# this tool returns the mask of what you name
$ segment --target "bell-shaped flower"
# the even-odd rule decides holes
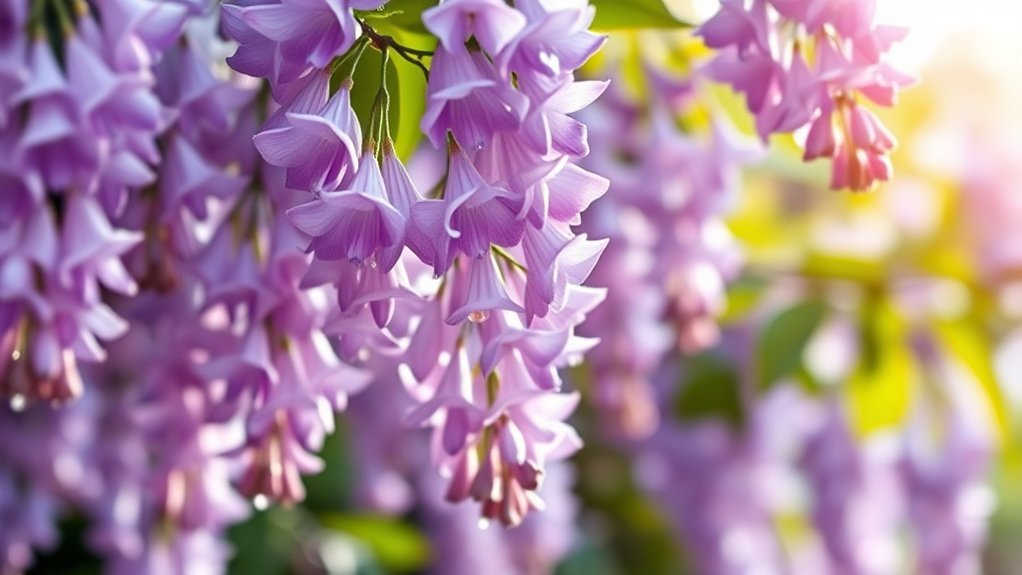
[[[395,152],[392,141],[388,139],[384,143],[384,151],[381,166],[382,175],[387,193],[392,205],[405,217],[409,218],[414,205],[423,199],[415,186],[405,167]]]
[[[156,0],[105,0],[101,7],[103,37],[110,45],[112,68],[118,72],[136,72],[151,66],[161,51],[168,47],[178,40],[183,25],[189,14],[189,8],[181,3],[167,2]]]
[[[151,91],[151,79],[137,74],[117,74],[109,67],[100,54],[84,42],[80,36],[75,35],[68,38],[65,47],[69,91],[75,98],[80,116],[95,133],[107,136],[120,130],[131,129],[153,132],[161,128],[164,122],[164,114],[159,101]]]
[[[15,103],[30,102],[28,116],[18,143],[25,167],[38,170],[50,189],[65,189],[76,183],[87,185],[96,174],[103,155],[109,148],[108,142],[82,136],[71,92],[47,40],[36,40],[30,49],[29,60],[30,79],[12,98]]]
[[[404,237],[405,217],[389,202],[380,168],[371,152],[366,152],[361,161],[361,165],[347,190],[320,193],[316,200],[290,209],[287,214],[298,229],[312,237],[308,250],[321,259],[328,260],[345,259],[354,264],[371,262],[388,272],[394,265],[400,253],[395,250],[388,250],[388,261],[380,261],[381,250],[402,245]]]
[[[769,93],[763,109],[757,112],[756,123],[758,133],[765,143],[771,133],[789,132],[808,123],[820,103],[824,88],[801,56],[795,55],[788,69]]]
[[[519,315],[508,313],[498,313],[480,327],[483,345],[478,366],[487,377],[510,354],[517,352],[531,382],[531,387],[543,390],[553,390],[559,388],[561,382],[554,363],[563,353],[572,337],[571,328],[550,330],[525,328]]]
[[[868,149],[879,153],[888,152],[894,149],[897,144],[897,140],[874,113],[864,106],[860,105],[853,105],[849,107],[847,115],[849,119],[851,140],[856,147]]]
[[[871,189],[877,182],[889,180],[893,172],[889,157],[883,153],[879,153],[869,149],[856,147],[844,141],[836,149],[832,166],[831,183],[831,189],[850,189],[854,191],[862,191]]]
[[[361,129],[350,102],[350,85],[345,85],[329,100],[323,108],[314,113],[296,110],[285,112],[286,125],[265,130],[254,136],[253,141],[265,160],[272,165],[287,168],[287,187],[317,192],[334,189],[340,184],[345,175],[358,167],[357,155],[361,144]]]
[[[423,382],[437,367],[441,353],[448,352],[453,349],[458,330],[447,324],[444,320],[444,307],[443,293],[430,300],[423,303],[423,308],[417,325],[405,350],[403,361],[409,368],[414,378]]]
[[[446,0],[422,13],[422,19],[427,29],[437,37],[444,50],[452,54],[466,51],[465,44],[472,36],[492,57],[501,52],[524,27],[526,23],[524,15],[501,0]]]
[[[301,474],[316,473],[323,469],[323,462],[317,457],[297,438],[293,428],[292,410],[297,411],[299,406],[291,406],[291,411],[282,406],[272,405],[261,408],[261,412],[267,414],[269,423],[261,433],[257,432],[249,424],[248,437],[249,446],[244,452],[245,469],[237,488],[245,496],[253,499],[262,496],[272,502],[294,504],[304,500],[305,490],[301,480]],[[310,406],[300,406],[307,411],[314,408]]]
[[[542,76],[522,76],[519,81],[522,91],[529,96],[532,103],[522,126],[522,132],[525,139],[537,153],[546,155],[554,151],[574,157],[583,157],[589,154],[586,125],[568,115],[577,112],[588,106],[602,94],[608,85],[609,81],[572,81],[571,76],[556,82]]]
[[[764,52],[769,52],[769,28],[770,24],[767,13],[767,0],[753,0],[751,8],[746,8],[746,0],[722,0],[720,10],[712,17],[700,26],[696,33],[700,36],[709,48],[721,49],[733,46],[737,47],[738,53],[743,56],[751,49],[757,49]]]
[[[803,159],[807,161],[822,157],[829,158],[833,157],[836,150],[838,134],[837,128],[834,124],[832,113],[821,113],[810,125],[805,142]]]
[[[81,279],[95,277],[108,288],[123,294],[134,295],[137,289],[135,282],[128,273],[119,257],[142,240],[142,233],[114,228],[94,199],[75,194],[69,198],[61,240],[61,257],[56,271],[63,284],[70,286]]]
[[[550,222],[541,231],[529,226],[524,233],[522,245],[527,267],[529,271],[525,295],[525,309],[527,321],[531,322],[533,317],[546,315],[551,306],[558,308],[563,301],[568,284],[579,285],[588,277],[610,240],[588,241],[586,235],[574,236],[566,226]]]
[[[384,143],[384,150],[381,168],[385,187],[391,204],[398,210],[408,223],[406,227],[404,243],[416,254],[421,254],[430,252],[431,240],[416,226],[411,223],[413,206],[423,199],[416,188],[405,167],[395,153],[392,142],[388,139]],[[405,246],[396,246],[392,248],[386,248],[401,252]],[[390,255],[385,255],[382,259],[389,259]]]
[[[476,434],[471,444],[464,444],[461,453],[449,453],[456,457],[447,497],[451,501],[459,501],[469,497],[482,504],[481,513],[484,518],[498,520],[506,526],[519,525],[529,511],[542,508],[542,502],[536,492],[540,486],[546,462],[567,458],[581,446],[577,433],[564,422],[577,405],[579,395],[543,392],[530,384],[529,375],[514,356],[508,356],[495,373],[488,378],[488,387],[493,395],[485,421],[485,432]]]
[[[605,43],[607,37],[592,33],[588,29],[595,15],[595,7],[584,0],[570,0],[566,2],[549,3],[542,0],[520,0],[514,5],[527,18],[527,24],[500,55],[499,64],[502,74],[506,75],[513,70],[521,77],[536,74],[555,77],[570,73],[579,68]]]
[[[467,319],[475,323],[485,322],[492,311],[500,309],[516,312],[522,311],[521,306],[511,300],[507,294],[492,256],[487,255],[480,258],[464,259],[459,262],[466,264],[467,270],[459,270],[452,280],[450,305],[451,309],[445,321],[450,325],[458,325]]]
[[[482,421],[482,412],[474,402],[478,400],[474,387],[474,380],[468,358],[468,354],[464,346],[459,346],[450,359],[450,363],[436,381],[432,396],[408,413],[404,419],[406,426],[421,426],[432,420],[439,421],[439,429],[443,438],[442,445],[445,452],[450,455],[454,455],[464,448],[470,434],[477,431]]]
[[[253,305],[261,285],[260,258],[252,242],[259,242],[260,238],[253,238],[251,242],[246,238],[236,238],[231,225],[222,225],[206,245],[188,264],[192,273],[207,290],[206,297],[207,307],[220,302],[232,306],[239,303]]]
[[[444,273],[459,252],[473,258],[487,254],[492,245],[507,247],[514,246],[521,240],[525,225],[517,216],[522,202],[503,189],[487,183],[458,146],[452,143],[449,173],[443,199],[422,201],[412,207],[412,222],[430,241],[429,252],[417,254],[433,268],[438,276]]]
[[[610,184],[609,180],[577,166],[578,165],[568,163],[547,182],[546,186],[549,196],[548,205],[549,215],[552,219],[565,224],[576,225],[581,224],[581,213],[587,209],[591,203],[605,194]]]
[[[239,109],[246,105],[257,95],[256,84],[252,82],[225,82],[216,76],[204,46],[219,41],[215,36],[216,30],[204,28],[193,36],[188,35],[189,44],[176,46],[166,52],[156,69],[157,82],[154,91],[163,104],[178,111],[176,127],[190,138],[197,140],[205,133],[224,134],[236,129]]]
[[[312,330],[305,334],[288,334],[288,346],[276,363],[281,378],[293,385],[300,385],[303,390],[311,396],[326,402],[330,409],[319,408],[326,414],[346,409],[349,395],[357,393],[370,383],[373,374],[342,363],[332,348],[329,341],[321,331]],[[324,430],[328,433],[333,432],[332,418],[323,422],[330,425]]]
[[[73,351],[66,346],[58,337],[57,326],[53,325],[31,326],[27,331],[27,345],[22,349],[14,349],[15,354],[7,353],[0,365],[0,397],[18,399],[31,403],[37,401],[55,404],[61,404],[78,398],[83,393],[83,386]]]
[[[528,221],[537,228],[543,226],[546,220],[548,210],[549,194],[546,185],[552,176],[567,165],[569,158],[561,154],[544,155],[532,149],[519,132],[495,134],[489,146],[475,154],[475,163],[485,180],[497,183],[522,200],[517,217]]]
[[[285,61],[306,64],[319,69],[326,68],[334,58],[347,52],[359,35],[360,29],[347,0],[283,0],[279,3],[247,6],[242,12],[243,19],[252,29],[277,44],[280,54]]]
[[[253,29],[244,19],[245,5],[222,3],[221,8],[221,25],[227,36],[237,42],[237,48],[234,54],[227,57],[226,61],[235,70],[246,75],[268,79],[273,84],[293,81],[306,71],[307,65],[303,62],[285,62],[280,51],[280,45]]]
[[[207,219],[207,200],[212,197],[229,198],[237,197],[248,183],[248,177],[231,174],[208,161],[186,138],[179,136],[171,136],[169,142],[159,183],[161,204],[167,213],[175,213],[182,205],[186,207],[199,219]]]
[[[745,95],[748,109],[755,114],[761,110],[774,83],[781,67],[768,56],[759,52],[750,53],[747,57],[741,57],[736,50],[723,50],[712,60],[701,68],[701,73],[714,80],[728,84],[736,91]]]
[[[432,60],[431,71],[427,88],[427,105],[421,121],[421,129],[437,147],[443,146],[449,130],[460,143],[474,149],[484,146],[496,132],[516,131],[529,106],[528,98],[500,76],[494,65],[480,52],[464,52],[450,53],[444,50],[438,50]]]
[[[327,284],[332,285],[336,291],[337,310],[342,316],[353,317],[359,314],[364,306],[368,306],[374,321],[380,329],[388,325],[393,314],[395,301],[399,299],[411,299],[417,297],[410,287],[408,278],[403,266],[400,262],[388,271],[379,266],[359,266],[349,263],[344,263],[314,259],[300,285],[304,288]]]

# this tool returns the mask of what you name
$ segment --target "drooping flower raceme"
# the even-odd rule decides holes
[[[314,456],[348,394],[368,382],[368,375],[342,364],[321,329],[328,310],[329,295],[300,285],[309,260],[284,212],[294,204],[282,171],[260,163],[251,139],[262,115],[253,82],[216,64],[226,56],[218,31],[220,16],[212,3],[132,0],[92,3],[62,1],[32,3],[6,2],[0,19],[14,33],[5,52],[3,145],[0,317],[2,391],[14,409],[40,413],[83,394],[67,417],[84,410],[92,423],[79,425],[80,451],[61,457],[62,475],[52,481],[54,466],[17,464],[15,483],[5,484],[5,499],[33,497],[38,508],[4,540],[4,565],[23,569],[31,560],[31,547],[53,545],[53,523],[65,504],[75,504],[90,520],[88,545],[105,558],[110,572],[191,572],[195,569],[222,569],[230,554],[223,542],[223,528],[245,516],[247,508],[237,491],[259,502],[299,500],[303,491],[299,473],[319,468]],[[100,341],[118,339],[110,355]],[[20,442],[20,434],[4,434],[4,442]],[[78,453],[92,465],[75,465]],[[242,439],[224,429],[244,429]],[[78,365],[106,360],[100,367]]]
[[[0,394],[20,405],[37,401],[63,403],[82,395],[79,361],[98,362],[106,357],[101,342],[121,336],[128,327],[102,299],[103,290],[132,295],[138,288],[120,258],[143,238],[139,233],[120,227],[115,221],[123,214],[129,191],[153,182],[152,166],[160,160],[154,139],[168,122],[154,93],[152,63],[178,36],[188,8],[178,3],[117,3],[100,19],[86,2],[34,3],[6,2],[0,9],[5,28],[0,98],[0,176],[5,190],[0,205],[0,337],[3,349],[0,365]],[[55,22],[58,41],[51,42],[46,28]],[[139,21],[151,16],[150,24],[142,28]]]
[[[658,419],[651,382],[663,363],[682,353],[691,354],[715,345],[719,336],[717,317],[724,309],[726,283],[737,275],[742,257],[722,218],[740,190],[739,169],[761,155],[754,141],[739,135],[725,117],[714,118],[709,133],[686,133],[677,129],[675,118],[691,111],[686,103],[696,100],[695,86],[663,72],[656,72],[655,97],[641,103],[614,88],[591,112],[595,123],[591,155],[585,161],[586,167],[610,176],[615,190],[595,206],[582,228],[595,235],[613,240],[593,273],[592,284],[608,288],[608,298],[582,329],[586,335],[601,336],[601,344],[588,360],[593,369],[594,402],[611,424],[626,436],[638,437],[654,432]]]
[[[996,433],[991,423],[994,417],[968,371],[953,357],[946,353],[936,334],[921,328],[911,335],[912,348],[923,366],[923,376],[932,387],[927,397],[918,402],[905,434],[900,471],[908,495],[909,519],[915,535],[916,571],[923,573],[979,573],[983,570],[981,556],[989,518],[995,507],[994,494],[984,478],[996,446]]]
[[[875,23],[876,1],[810,0],[722,0],[720,11],[698,30],[707,46],[719,50],[705,70],[708,74],[745,95],[749,110],[756,116],[756,128],[764,140],[774,133],[804,132],[804,160],[828,157],[832,160],[831,188],[865,190],[892,177],[889,155],[898,142],[862,99],[884,107],[894,106],[900,89],[914,81],[889,63],[887,55],[893,44],[903,39],[908,29]]]
[[[223,146],[211,133],[237,134],[241,109],[254,92],[210,73],[213,55],[196,52],[215,37],[183,24],[202,20],[199,2],[111,2],[5,2],[0,8],[4,29],[3,87],[2,160],[0,287],[0,392],[10,402],[3,419],[15,425],[3,433],[5,469],[5,500],[31,501],[4,522],[2,571],[24,569],[31,561],[31,546],[48,547],[55,542],[54,522],[72,505],[91,520],[86,543],[105,559],[110,572],[185,572],[195,565],[214,568],[228,559],[221,530],[247,513],[232,490],[221,447],[208,442],[206,380],[192,373],[195,355],[165,355],[177,343],[201,356],[214,349],[189,320],[198,319],[194,296],[180,269],[200,238],[194,223],[206,218],[205,201],[214,194],[230,195],[245,183],[219,169],[246,156],[247,147]],[[184,287],[158,304],[139,290],[168,292]],[[141,349],[157,352],[158,361],[143,362]],[[33,419],[48,416],[52,423],[33,430]],[[204,160],[197,148],[217,149]],[[56,408],[80,397],[75,405]]]
[[[847,421],[838,404],[824,406],[821,421],[805,440],[799,463],[812,492],[811,518],[820,536],[833,571],[844,573],[883,573],[896,570],[903,559],[897,543],[897,533],[905,513],[904,491],[899,481],[896,464],[899,454],[895,438],[883,435],[857,445]]]
[[[602,291],[581,286],[606,245],[573,232],[582,211],[607,190],[608,181],[577,166],[576,161],[588,153],[586,126],[569,115],[588,105],[605,89],[605,82],[576,82],[572,73],[602,45],[604,39],[588,31],[594,10],[585,2],[447,0],[423,13],[423,24],[438,39],[434,52],[414,51],[415,57],[431,56],[422,131],[445,155],[446,174],[417,187],[397,156],[390,138],[388,86],[359,86],[352,74],[367,49],[380,50],[385,71],[392,53],[408,59],[410,49],[377,32],[354,12],[383,4],[325,0],[321,3],[229,3],[222,11],[227,31],[242,45],[229,61],[237,70],[269,79],[277,107],[253,141],[265,161],[286,171],[285,186],[312,194],[286,212],[289,220],[305,237],[312,264],[299,280],[302,289],[328,289],[335,305],[323,328],[336,337],[343,357],[366,365],[379,355],[402,363],[400,376],[419,405],[405,418],[408,425],[436,428],[434,462],[450,475],[449,500],[476,499],[486,517],[514,526],[541,503],[536,496],[546,461],[564,458],[580,446],[575,432],[563,422],[579,398],[563,392],[557,371],[596,342],[573,336],[574,328],[603,297]],[[351,94],[368,89],[378,94],[369,119],[356,117]]]

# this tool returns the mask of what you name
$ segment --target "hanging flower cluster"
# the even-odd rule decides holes
[[[0,4],[0,19],[5,23],[0,78],[0,170],[4,185],[0,213],[0,392],[17,406],[36,401],[64,403],[82,395],[79,362],[101,362],[106,356],[102,343],[125,334],[128,325],[102,300],[103,289],[132,296],[139,288],[119,257],[139,243],[143,235],[114,223],[124,213],[129,191],[155,182],[154,166],[160,159],[155,137],[169,122],[155,93],[154,60],[178,38],[188,8],[175,2],[159,6],[141,2],[114,2],[100,21],[86,2],[6,2]]]
[[[910,336],[917,359],[923,363],[927,398],[916,402],[908,427],[856,439],[853,422],[835,394],[817,399],[790,385],[780,385],[754,398],[754,383],[742,375],[737,383],[745,416],[739,426],[717,419],[667,421],[639,445],[638,476],[678,533],[699,572],[716,574],[762,570],[773,573],[885,573],[907,569],[920,573],[980,572],[980,555],[992,506],[990,486],[981,479],[989,466],[994,445],[988,418],[968,419],[967,413],[983,413],[975,388],[952,359],[936,345],[932,333],[921,331]],[[729,331],[717,351],[725,360],[739,362],[748,352],[748,333]],[[798,517],[813,529],[807,533],[781,533],[775,526],[785,518]],[[672,375],[660,389],[668,394],[679,392]]]
[[[410,393],[421,403],[407,416],[407,424],[436,427],[435,463],[450,474],[449,500],[476,499],[484,516],[513,526],[540,503],[536,495],[546,461],[568,457],[579,445],[577,435],[563,422],[578,398],[562,392],[557,370],[594,343],[573,336],[574,328],[602,298],[602,292],[581,286],[606,244],[573,233],[582,211],[607,189],[607,180],[579,168],[575,162],[588,153],[586,126],[569,116],[599,97],[606,83],[574,81],[573,72],[603,44],[603,38],[587,31],[594,12],[585,2],[558,3],[449,0],[422,13],[425,26],[439,41],[431,60],[422,130],[436,147],[446,150],[446,173],[424,197],[393,150],[387,82],[370,87],[377,92],[366,129],[352,108],[352,90],[365,89],[338,71],[357,67],[366,49],[381,50],[384,79],[391,53],[421,60],[427,53],[403,46],[354,17],[351,9],[375,10],[382,2],[354,3],[225,5],[225,24],[241,48],[228,60],[238,71],[268,78],[277,107],[253,141],[266,163],[284,170],[286,187],[307,192],[307,201],[287,209],[287,217],[304,236],[312,261],[300,285],[330,290],[336,304],[325,327],[351,361],[364,361],[381,354],[401,363]]]
[[[650,71],[656,95],[645,103],[614,89],[591,111],[596,131],[592,153],[585,161],[588,168],[611,177],[615,192],[596,205],[583,227],[595,236],[611,238],[611,243],[593,274],[593,284],[608,288],[608,298],[583,329],[587,335],[600,336],[601,344],[587,361],[592,370],[595,403],[625,436],[641,436],[652,432],[659,422],[650,380],[665,358],[680,354],[692,354],[715,345],[719,339],[718,316],[724,311],[726,283],[737,276],[743,256],[722,219],[740,191],[740,170],[763,155],[754,141],[738,133],[725,117],[713,117],[708,133],[682,132],[674,119],[692,113],[699,91],[698,85],[663,71]]]
[[[719,50],[705,72],[745,95],[749,109],[756,117],[756,129],[765,141],[770,135],[808,128],[804,136],[804,159],[828,158],[832,160],[831,188],[865,190],[891,178],[892,170],[889,155],[898,142],[874,113],[862,102],[861,97],[881,106],[894,106],[900,89],[913,82],[911,77],[897,70],[887,61],[890,48],[905,37],[907,29],[875,23],[876,1],[792,0],[722,0],[720,11],[697,31],[708,46]]]
[[[215,76],[216,17],[202,17],[202,2],[101,1],[0,2],[3,50],[0,62],[1,157],[0,232],[0,392],[10,404],[0,416],[4,421],[4,501],[20,503],[5,508],[0,550],[2,570],[22,570],[32,562],[32,548],[55,545],[55,522],[71,504],[91,519],[87,539],[113,572],[185,572],[197,565],[222,564],[228,556],[222,529],[247,515],[247,506],[231,489],[230,457],[214,412],[223,395],[203,369],[211,356],[229,350],[215,343],[224,333],[204,328],[200,316],[211,301],[191,271],[215,218],[245,187],[256,156],[244,143],[251,135],[254,91],[237,80]]]

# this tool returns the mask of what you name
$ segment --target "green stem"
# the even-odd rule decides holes
[[[29,21],[31,26],[35,31],[35,33],[45,36],[45,9],[49,2],[38,0],[33,3]]]
[[[397,42],[393,37],[380,34],[376,31],[363,20],[360,20],[359,23],[366,37],[370,38],[373,44],[383,51],[389,48],[393,49],[397,54],[407,61],[418,67],[423,73],[427,81],[429,77],[429,70],[422,61],[423,58],[432,57],[433,51],[414,49],[403,45]]]
[[[53,0],[51,2],[55,9],[61,26],[61,30],[66,38],[74,34],[75,27],[69,11],[63,0]]]
[[[509,253],[504,249],[498,246],[494,245],[491,248],[492,252],[499,258],[503,260],[512,268],[518,269],[524,273],[528,273],[527,267],[519,262]]]
[[[358,40],[356,46],[340,58],[334,65],[331,70],[331,76],[342,68],[350,61],[352,62],[351,67],[348,73],[348,78],[352,78],[363,54],[370,43],[369,38],[363,37]]]
[[[383,121],[381,127],[381,134],[379,139],[382,143],[385,135],[388,140],[392,137],[390,127],[389,119],[390,113],[390,103],[391,103],[389,91],[387,85],[388,81],[387,74],[390,62],[389,57],[389,50],[384,49],[382,53],[381,76],[381,87],[383,95]]]

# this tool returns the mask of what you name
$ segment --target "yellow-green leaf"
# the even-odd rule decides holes
[[[917,373],[915,360],[906,342],[906,325],[887,301],[874,300],[863,306],[860,319],[862,356],[858,366],[845,387],[845,392],[853,428],[861,438],[878,431],[899,426],[905,419],[911,407]]]
[[[597,30],[605,31],[625,29],[657,29],[690,28],[692,24],[678,19],[670,12],[661,0],[592,0],[591,4],[596,7],[596,13],[593,28]]]
[[[430,548],[426,537],[413,527],[394,518],[378,515],[325,514],[321,517],[323,525],[328,528],[345,533],[360,540],[371,549],[377,562],[384,568],[391,572],[410,572],[420,570],[428,564],[430,557]]]
[[[1010,433],[1010,423],[1008,409],[1005,398],[998,383],[992,362],[993,350],[990,341],[979,327],[972,322],[961,321],[957,322],[941,322],[934,326],[937,336],[944,348],[959,361],[961,365],[970,371],[981,388],[980,391],[989,403],[990,411],[994,416],[994,429],[1000,441],[1005,441]]]
[[[740,427],[744,422],[739,386],[739,376],[733,363],[711,352],[705,352],[686,359],[684,366],[685,371],[682,386],[674,401],[674,412],[681,421],[694,421],[708,419],[725,421],[735,427]]]
[[[786,377],[794,375],[802,364],[803,353],[811,338],[825,317],[827,308],[823,301],[809,300],[793,305],[774,316],[766,326],[760,336],[757,355],[757,363],[760,389],[766,389]]]
[[[429,8],[438,4],[438,0],[390,0],[380,12],[385,15],[385,21],[388,25],[416,33],[426,33],[421,17],[422,12]],[[379,20],[374,19],[370,22],[375,28]]]

